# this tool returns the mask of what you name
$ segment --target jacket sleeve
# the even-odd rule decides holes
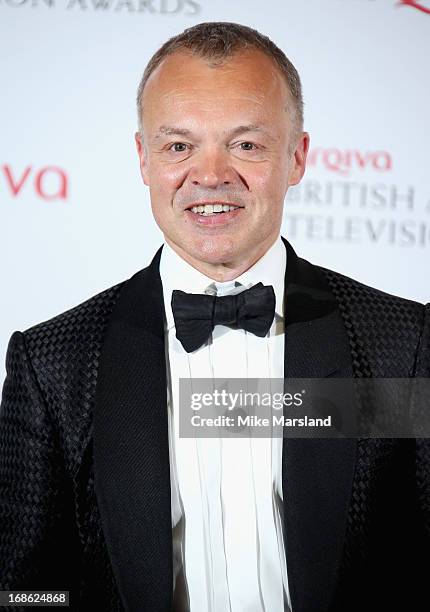
[[[416,472],[419,504],[423,513],[425,526],[428,537],[428,543],[430,547],[430,438],[416,438]],[[425,306],[425,313],[423,330],[421,335],[416,364],[416,377],[427,379],[423,384],[424,393],[421,394],[420,403],[421,408],[425,413],[422,417],[424,420],[426,430],[429,430],[427,425],[430,421],[430,303]],[[428,550],[428,559],[430,559],[430,550]]]
[[[0,590],[28,590],[61,589],[70,590],[70,570],[67,560],[74,557],[68,547],[72,546],[70,513],[71,505],[70,493],[65,476],[61,451],[55,426],[42,396],[25,344],[25,333],[15,331],[9,341],[6,358],[6,378],[4,383],[0,408]]]

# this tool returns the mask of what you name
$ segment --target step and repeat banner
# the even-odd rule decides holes
[[[0,0],[1,94],[0,103],[0,182],[1,260],[0,383],[4,376],[4,360],[8,338],[15,329],[23,330],[68,309],[146,266],[163,240],[151,214],[148,190],[142,183],[134,141],[136,126],[135,95],[146,62],[166,39],[201,21],[233,21],[254,27],[274,40],[294,63],[301,75],[305,102],[305,127],[312,137],[307,171],[301,184],[287,192],[282,232],[301,256],[393,294],[424,302],[430,301],[430,118],[430,0],[251,0],[234,2],[221,0]]]

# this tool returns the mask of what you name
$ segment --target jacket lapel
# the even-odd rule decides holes
[[[101,356],[96,395],[94,422],[94,457],[95,489],[99,505],[103,529],[121,597],[126,610],[133,612],[164,612],[171,609],[172,591],[172,536],[165,358],[163,320],[164,306],[159,264],[162,246],[148,267],[140,271],[126,282],[119,296],[108,325]]]
[[[356,439],[312,439],[284,438],[282,472],[287,565],[293,612],[325,611],[329,607],[335,585],[337,571],[343,544],[356,455]],[[299,258],[287,241],[283,239],[287,252],[287,272],[285,282],[285,312],[286,316],[284,366],[284,378],[323,378],[329,376],[344,378],[353,376],[349,344],[345,329],[335,300],[322,273],[318,268]]]

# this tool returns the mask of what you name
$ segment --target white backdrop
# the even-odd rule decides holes
[[[52,317],[129,276],[148,264],[163,237],[152,219],[147,189],[141,181],[133,136],[136,127],[135,94],[143,69],[151,54],[169,37],[201,21],[231,21],[246,24],[270,36],[288,55],[301,74],[305,100],[305,126],[311,135],[311,155],[303,183],[288,193],[282,231],[301,256],[389,292],[421,301],[430,301],[430,247],[429,114],[430,0],[245,0],[197,0],[0,0],[0,61],[2,92],[0,100],[0,178],[1,262],[0,381],[3,377],[6,346],[11,333]]]

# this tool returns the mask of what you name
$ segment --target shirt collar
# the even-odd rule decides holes
[[[193,267],[176,253],[167,243],[163,244],[159,268],[162,284],[167,326],[168,330],[175,326],[171,305],[172,290],[178,289],[188,293],[204,293],[210,284],[215,284],[218,290],[218,295],[232,294],[236,281],[248,288],[261,281],[265,285],[273,285],[276,299],[275,312],[278,318],[283,318],[283,308],[285,273],[287,256],[285,247],[279,234],[276,241],[256,263],[244,273],[231,281],[219,282],[205,275]]]

